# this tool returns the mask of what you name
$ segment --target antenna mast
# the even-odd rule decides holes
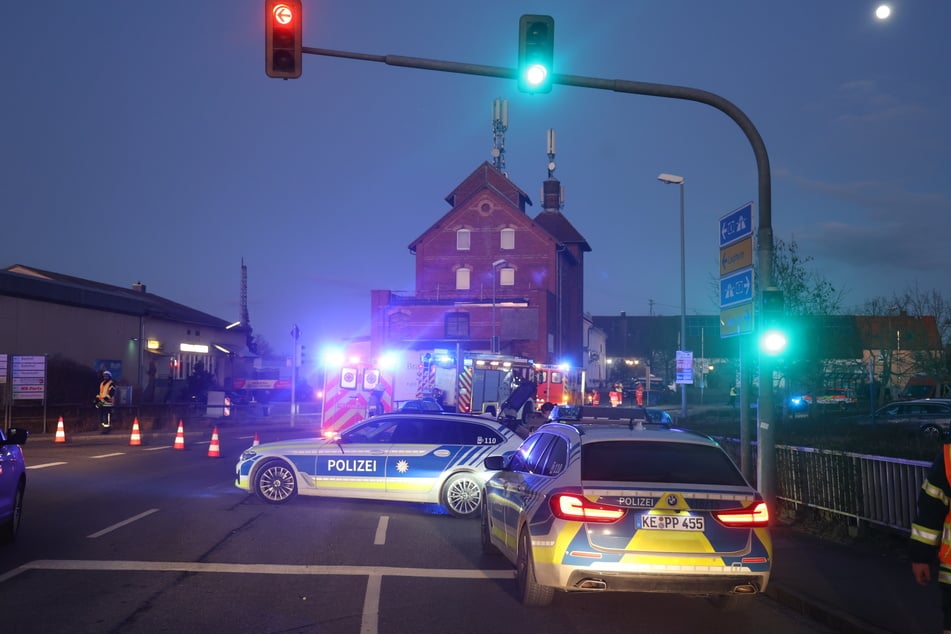
[[[507,100],[496,98],[493,103],[493,120],[492,124],[493,136],[493,146],[491,153],[493,160],[493,166],[498,170],[505,175],[505,159],[504,136],[508,126],[508,105]]]

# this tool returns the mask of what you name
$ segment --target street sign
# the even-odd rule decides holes
[[[732,307],[721,310],[720,321],[720,332],[721,338],[725,338],[745,334],[749,334],[753,332],[754,319],[753,314],[753,302],[749,301]]]
[[[738,270],[752,266],[753,262],[753,242],[752,235],[749,236],[720,249],[720,273],[721,277]]]
[[[745,205],[721,217],[719,223],[719,245],[721,248],[748,236],[752,236],[752,209],[753,203],[750,202]]]
[[[736,305],[745,302],[751,302],[753,298],[753,268],[747,268],[721,278],[720,283],[720,305],[721,309]]]
[[[693,351],[682,351],[678,350],[676,353],[676,384],[693,384]]]

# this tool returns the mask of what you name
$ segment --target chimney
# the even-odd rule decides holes
[[[146,292],[146,286],[140,282],[136,282],[136,283],[132,285],[132,289],[137,292],[144,293]]]
[[[542,198],[542,207],[544,211],[560,211],[562,204],[562,189],[560,181],[551,177],[543,182]]]

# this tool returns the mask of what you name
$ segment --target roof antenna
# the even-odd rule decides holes
[[[547,129],[547,153],[548,161],[547,165],[548,175],[547,179],[543,182],[541,197],[543,211],[556,212],[560,212],[564,205],[564,188],[554,175],[556,167],[555,158],[555,133],[554,129]]]
[[[555,129],[547,129],[547,149],[548,163],[547,167],[548,171],[548,178],[550,179],[554,178],[554,171],[556,167],[555,158]]]
[[[496,98],[493,103],[493,120],[492,124],[493,136],[493,146],[491,153],[493,160],[493,166],[500,172],[507,177],[505,170],[505,158],[504,135],[508,127],[508,105],[507,100]]]

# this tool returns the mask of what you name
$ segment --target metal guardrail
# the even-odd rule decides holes
[[[802,506],[850,518],[858,524],[869,523],[908,533],[915,518],[917,499],[921,486],[931,468],[932,463],[847,452],[781,445],[776,445],[777,498],[794,506]],[[729,438],[719,438],[721,445],[737,460],[739,453],[739,440]]]

